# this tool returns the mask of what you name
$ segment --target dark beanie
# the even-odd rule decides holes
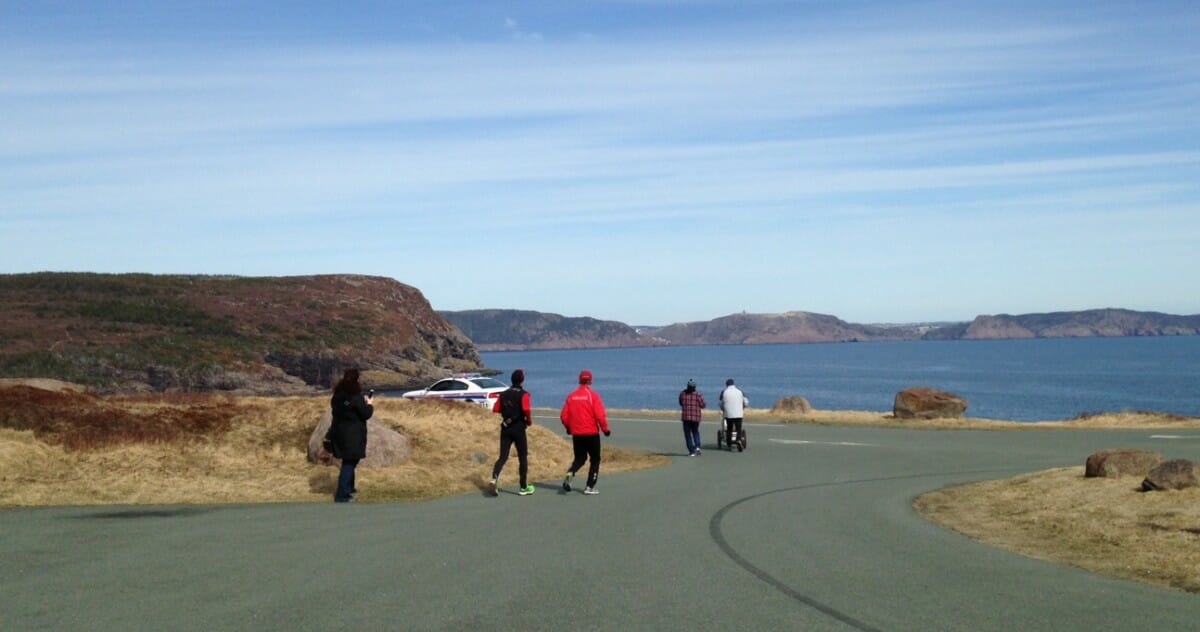
[[[512,372],[511,377],[511,382],[513,386],[522,385],[525,378],[525,374],[523,369],[517,369]]]

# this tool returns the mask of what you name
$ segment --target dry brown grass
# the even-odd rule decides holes
[[[306,462],[307,439],[328,405],[326,397],[236,398],[217,396],[101,398],[73,393],[56,393],[70,399],[0,388],[10,398],[0,410],[21,412],[0,415],[0,506],[302,502],[328,502],[337,472],[332,468]],[[375,419],[408,435],[413,447],[411,462],[386,468],[359,468],[358,485],[362,502],[431,498],[482,489],[498,450],[496,418],[491,413],[467,404],[378,399]],[[556,428],[557,420],[534,414],[540,425],[531,429],[530,479],[534,481],[559,478],[571,459],[570,443],[541,425],[541,421]],[[665,457],[605,446],[604,474],[658,466],[669,462]],[[517,463],[513,454],[501,482],[515,488]]]
[[[932,521],[989,544],[1032,557],[1067,564],[1111,576],[1138,580],[1200,593],[1200,489],[1145,493],[1137,491],[1140,478],[1084,478],[1082,466],[1044,471],[1005,480],[983,482],[944,489],[920,496],[913,507]]]

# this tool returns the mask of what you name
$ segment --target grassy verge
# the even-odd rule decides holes
[[[1146,493],[1135,492],[1141,480],[1136,478],[1084,478],[1082,466],[1045,471],[1005,480],[989,481],[944,489],[918,497],[913,508],[934,522],[994,546],[1036,558],[1072,565],[1097,573],[1200,593],[1200,489]]]
[[[0,489],[0,506],[305,502],[329,502],[335,482],[336,469],[306,462],[308,437],[328,406],[326,397],[263,398],[208,395],[116,397],[101,398],[67,389],[55,391],[18,386],[0,389]],[[362,502],[425,499],[480,490],[487,479],[498,448],[495,416],[481,408],[463,404],[382,399],[377,401],[376,420],[409,436],[413,457],[404,464],[383,468],[359,468],[358,485]],[[532,481],[558,479],[573,457],[570,443],[544,425],[556,428],[559,421],[535,415],[538,425],[531,429],[530,477]],[[665,465],[668,458],[606,445],[604,456],[607,474]],[[515,454],[501,479],[502,485],[517,487]]]

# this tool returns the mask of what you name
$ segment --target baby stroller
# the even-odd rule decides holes
[[[721,427],[718,431],[717,436],[717,448],[732,451],[735,444],[739,452],[744,451],[747,446],[746,432],[744,424],[740,436],[736,430],[730,430],[726,420],[722,415],[721,423]]]

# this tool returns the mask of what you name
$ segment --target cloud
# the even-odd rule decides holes
[[[744,243],[760,243],[765,268],[820,266],[829,282],[861,283],[862,272],[896,265],[877,253],[892,238],[953,229],[963,245],[997,258],[986,231],[1021,242],[1039,222],[1064,229],[1072,222],[1088,225],[1081,238],[1107,244],[1124,232],[1146,243],[1158,238],[1118,212],[1138,212],[1147,226],[1172,221],[1171,235],[1197,233],[1200,129],[1193,107],[1200,94],[1200,60],[1195,49],[1158,36],[1163,24],[972,19],[956,24],[881,13],[846,17],[833,11],[826,21],[729,19],[665,30],[648,21],[635,30],[538,13],[538,21],[557,32],[591,33],[588,39],[546,40],[509,16],[498,41],[494,14],[489,38],[390,43],[272,41],[225,47],[19,41],[0,57],[0,270],[23,270],[31,260],[78,269],[120,264],[188,270],[221,243],[230,243],[222,272],[257,273],[352,265],[354,261],[319,251],[326,234],[349,221],[395,237],[360,259],[371,271],[420,281],[439,277],[434,262],[467,244],[484,261],[506,253],[483,235],[492,230],[535,237],[547,283],[560,281],[575,253],[608,249],[604,282],[632,287],[651,276],[656,297],[669,279],[637,270],[653,252],[664,275],[709,266],[706,248],[732,232]],[[1062,245],[1061,260],[1106,263],[1079,243]],[[731,276],[773,276],[748,258],[731,262]],[[77,251],[50,243],[101,235],[106,245]],[[809,238],[822,263],[796,253],[792,234]],[[476,298],[429,289],[444,303]],[[849,254],[856,279],[836,270]],[[428,30],[446,31],[445,24],[426,19]],[[403,260],[388,250],[403,242]],[[175,233],[188,238],[162,246]]]
[[[535,41],[539,42],[543,40],[542,35],[537,32],[531,32],[523,30],[515,19],[511,18],[505,18],[504,25],[511,38],[518,41]]]

